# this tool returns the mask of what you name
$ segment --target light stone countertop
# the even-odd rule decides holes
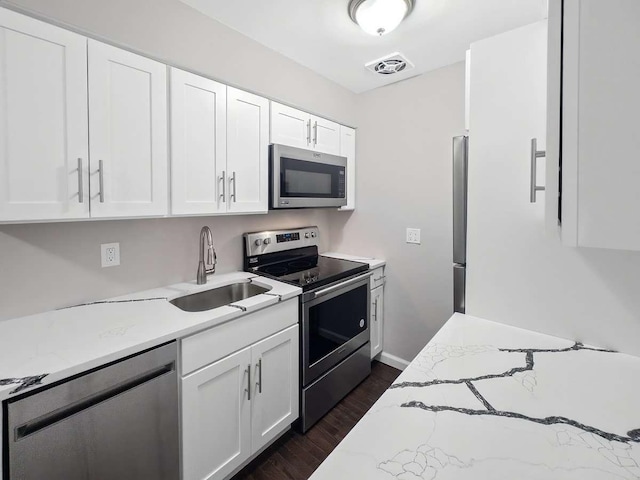
[[[381,267],[386,265],[386,261],[381,259],[377,259],[372,257],[365,257],[339,253],[337,252],[329,252],[327,253],[322,253],[322,255],[335,258],[355,261],[363,263],[368,263],[371,270]]]
[[[540,334],[456,313],[420,353],[312,476],[311,480],[367,479],[375,480],[579,480],[640,479],[640,415],[637,410],[640,387],[640,358],[586,346],[573,341]]]
[[[209,275],[207,285],[196,285],[195,281],[158,288],[96,302],[0,322],[0,401],[40,386],[46,385],[161,344],[213,327],[274,304],[298,296],[301,292],[301,288],[244,272]],[[272,288],[268,292],[232,304],[246,309],[224,306],[204,312],[192,313],[183,311],[168,302],[174,298],[234,283],[239,281],[250,281],[260,286]]]

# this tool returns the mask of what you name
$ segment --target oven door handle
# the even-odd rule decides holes
[[[374,272],[369,272],[358,276],[336,285],[331,286],[317,291],[316,292],[312,292],[312,296],[309,300],[315,299],[329,294],[336,291],[360,282],[372,276]]]

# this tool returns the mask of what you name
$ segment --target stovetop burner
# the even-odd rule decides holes
[[[306,290],[328,284],[364,271],[368,270],[367,264],[318,255],[308,256],[309,257],[297,258],[291,261],[285,260],[272,264],[265,265],[253,268],[252,271],[256,273],[274,278],[278,280],[294,284],[301,287]]]
[[[299,286],[305,291],[317,288],[356,275],[369,269],[368,264],[323,256],[318,254],[320,232],[316,226],[297,229],[248,233],[244,235],[244,245],[245,249],[244,266],[245,270]]]

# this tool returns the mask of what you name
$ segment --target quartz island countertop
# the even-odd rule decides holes
[[[640,358],[459,314],[455,314],[370,410],[312,476],[312,480],[362,479],[372,480],[566,480],[640,479]]]

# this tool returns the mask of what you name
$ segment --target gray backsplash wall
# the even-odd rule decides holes
[[[241,234],[247,231],[317,224],[328,236],[329,228],[327,211],[308,211],[232,217],[157,219],[18,225],[0,225],[0,320],[36,313],[80,302],[98,299],[196,278],[198,234],[203,225],[211,225],[219,257],[218,271],[225,272],[241,269]],[[302,108],[345,124],[354,125],[356,118],[356,95],[306,68],[175,0],[14,0],[10,2],[0,0],[0,6],[12,6],[107,41],[211,77],[223,82]],[[121,242],[121,267],[100,268],[100,243]],[[323,246],[328,249],[328,243],[323,238]]]
[[[217,272],[223,273],[242,270],[242,234],[249,231],[319,225],[321,233],[321,248],[328,249],[328,212],[320,210],[273,212],[266,215],[259,215],[78,222],[46,224],[4,225],[0,229],[0,320],[37,313],[79,303],[101,299],[164,285],[195,279],[198,261],[199,231],[206,224],[211,227],[218,258]],[[100,243],[120,242],[122,264],[118,267],[100,268]]]
[[[385,296],[385,328],[384,351],[406,360],[411,360],[452,314],[452,137],[464,133],[464,63],[460,63],[359,95],[358,111],[356,210],[352,213],[330,212],[332,229],[331,248],[340,252],[385,258],[387,262]],[[405,231],[407,227],[421,228],[422,245],[405,244]]]

